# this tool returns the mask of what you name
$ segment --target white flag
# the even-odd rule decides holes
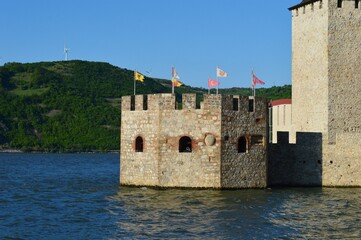
[[[228,73],[227,73],[221,69],[217,66],[217,77],[227,77],[228,75]]]

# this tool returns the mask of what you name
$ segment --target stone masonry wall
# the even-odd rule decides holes
[[[328,116],[328,80],[327,82],[328,73],[328,0],[323,0],[305,6],[292,11],[292,104],[292,124],[293,130],[291,134],[291,141],[295,143],[295,132],[327,132]]]
[[[292,115],[293,121],[292,142],[294,143],[295,132],[322,133],[322,146],[319,147],[322,153],[322,186],[361,186],[361,152],[360,147],[361,127],[361,97],[360,93],[361,87],[361,45],[357,43],[361,40],[361,5],[359,1],[351,0],[342,0],[340,6],[337,0],[321,0],[292,11],[293,19],[293,35],[292,39],[293,47],[293,87],[292,92],[293,98]],[[295,156],[296,160],[301,157]]]
[[[331,186],[361,186],[361,149],[360,145],[361,129],[361,56],[361,47],[360,43],[361,35],[361,8],[360,1],[357,9],[355,5],[355,1],[343,1],[341,8],[337,7],[337,1],[330,1],[329,6],[330,10],[329,17],[329,45],[328,49],[329,53],[329,115],[328,124],[329,144],[325,144],[324,165],[324,185]]]
[[[269,144],[268,181],[269,186],[322,186],[322,139],[322,133],[296,133],[296,143],[289,143],[289,132],[278,132],[277,137],[277,144]]]
[[[158,142],[159,134],[159,114],[163,101],[159,101],[162,95],[148,95],[148,111],[143,111],[143,95],[137,95],[135,98],[135,110],[131,112],[131,96],[126,96],[122,97],[121,136],[121,164],[120,181],[122,185],[144,185],[155,186],[159,184],[158,174],[159,170],[158,162],[159,152]],[[144,140],[144,152],[135,152],[135,139],[140,135]]]
[[[221,153],[222,165],[221,169],[222,173],[222,188],[263,188],[267,186],[267,108],[265,100],[260,98],[256,98],[253,112],[249,112],[249,98],[236,96],[223,96],[222,101],[222,142]],[[247,138],[247,152],[239,152],[238,145],[239,138],[243,136]],[[253,141],[256,136],[258,138],[258,142]],[[236,101],[233,106],[233,101]]]
[[[182,98],[183,106],[182,110],[175,109],[176,104],[174,95],[170,94],[145,95],[122,97],[121,169],[121,175],[120,180],[122,185],[165,187],[210,188],[259,188],[266,187],[267,173],[266,158],[267,110],[265,102],[257,99],[254,112],[249,112],[249,97],[237,97],[217,95],[205,95],[200,109],[196,109],[196,94],[184,94]],[[240,136],[247,136],[249,148],[247,153],[237,153],[237,141]],[[185,137],[191,139],[190,147],[191,151],[181,152],[181,140]],[[136,139],[139,135],[144,140],[144,147],[142,152],[137,152],[135,146]],[[227,136],[228,140],[222,140]],[[222,143],[224,146],[221,151]]]
[[[220,109],[221,103],[219,95],[206,95],[202,109],[196,109],[195,95],[186,93],[183,97],[183,110],[175,110],[175,96],[171,94],[158,94],[156,95],[148,95],[148,109],[143,111],[143,95],[135,96],[135,110],[130,112],[131,97],[122,97],[121,155],[121,175],[120,180],[122,185],[174,187],[220,188],[220,136],[221,124]],[[190,137],[192,141],[192,152],[179,152],[179,139],[184,136]],[[144,140],[144,152],[135,152],[135,140],[137,136],[142,136]]]
[[[220,139],[221,133],[220,100],[219,95],[205,95],[204,105],[202,109],[196,109],[195,99],[195,94],[183,94],[183,110],[174,111],[162,111],[160,118],[160,146],[161,150],[160,159],[160,185],[164,187],[187,187],[210,188],[220,188]],[[187,152],[181,153],[178,151],[179,139],[184,136],[189,136],[192,140],[192,152]],[[215,140],[211,142],[206,141],[210,138]]]

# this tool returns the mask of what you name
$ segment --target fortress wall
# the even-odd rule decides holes
[[[175,95],[169,94],[155,94],[150,95],[127,96],[122,98],[121,153],[121,185],[128,185],[172,187],[181,187],[220,188],[220,141],[221,119],[220,115],[221,100],[220,96],[207,95],[201,109],[196,109],[196,94],[183,94],[183,110],[175,109]],[[192,152],[179,153],[179,139],[184,136],[192,138]],[[144,140],[144,152],[135,152],[135,140],[138,136],[142,136]],[[145,98],[147,102],[146,110],[144,110]]]
[[[329,143],[335,143],[337,138],[337,134],[356,134],[361,133],[361,123],[360,119],[361,113],[361,98],[360,94],[361,90],[361,46],[360,42],[361,36],[361,8],[355,8],[355,1],[342,1],[342,8],[338,8],[336,1],[330,3],[329,32],[329,78],[329,123],[328,130],[330,138]]]
[[[197,109],[197,112],[184,112],[178,111],[171,113],[166,111],[162,113],[162,124],[160,144],[161,150],[160,173],[160,185],[170,187],[174,186],[181,187],[209,187],[220,188],[220,149],[220,119],[219,112],[203,112]],[[180,153],[178,148],[180,137],[187,136],[192,139],[192,152]],[[208,135],[213,136],[216,140],[215,144],[207,147],[205,140]]]
[[[323,185],[333,187],[352,186],[356,186],[360,187],[361,185],[361,133],[338,133],[336,137],[336,144],[331,145],[326,143],[324,145],[325,150],[323,160]]]
[[[267,160],[266,155],[267,145],[267,107],[264,99],[234,96],[210,95],[205,95],[201,109],[196,109],[196,94],[184,94],[182,98],[183,106],[181,110],[175,109],[175,95],[169,94],[146,95],[148,96],[139,95],[122,98],[121,173],[121,185],[127,185],[173,187],[224,188],[257,188],[266,187],[267,173]],[[247,138],[247,153],[238,153],[238,139],[241,135]],[[180,152],[183,137],[190,137],[192,152]],[[144,141],[144,152],[136,152],[135,139],[140,136]]]
[[[326,186],[361,186],[361,176],[360,172],[361,166],[361,143],[360,139],[361,135],[361,70],[361,46],[360,42],[361,36],[361,9],[356,7],[355,0],[349,1],[344,0],[340,9],[337,5],[337,1],[330,1],[329,6],[330,11],[329,22],[328,48],[329,56],[329,69],[328,73],[329,79],[328,84],[329,94],[328,113],[329,111],[328,126],[328,133],[329,137],[328,142],[324,142],[323,184]]]
[[[322,186],[322,170],[323,165],[322,156],[323,152],[322,143],[322,133],[296,132],[296,143],[289,143],[289,132],[278,132],[277,144],[269,144],[268,179],[269,186]]]
[[[322,186],[361,186],[361,177],[359,169],[361,169],[361,158],[360,145],[361,125],[360,121],[361,111],[361,74],[360,70],[361,64],[361,46],[359,42],[361,38],[361,15],[360,2],[353,0],[322,0],[322,9],[312,9],[311,3],[292,11],[293,19],[293,107],[293,133],[297,131],[322,133]],[[291,145],[291,155],[295,153],[296,145]],[[294,159],[299,160],[301,156],[295,155]],[[273,151],[269,152],[273,157]]]
[[[159,108],[159,99],[162,96],[152,95],[148,95],[148,108],[151,110],[143,110],[143,95],[137,95],[135,98],[135,105],[136,110],[131,111],[131,98],[134,96],[126,96],[122,97],[121,135],[121,166],[120,181],[122,185],[137,185],[141,186],[145,185],[152,186],[157,186],[159,182],[158,177],[158,157],[159,155],[158,144]],[[135,140],[140,135],[144,141],[144,152],[135,152]]]
[[[185,109],[196,109],[196,94],[183,94],[182,97],[182,108]]]
[[[211,188],[220,188],[220,141],[221,135],[220,98],[215,95],[205,95],[205,101],[203,109],[195,109],[195,95],[189,94],[183,96],[183,110],[169,111],[162,111],[160,118],[160,139],[161,159],[159,165],[160,185],[166,187],[188,187]],[[184,136],[189,136],[192,140],[192,152],[179,153],[179,139]]]
[[[267,126],[266,122],[267,116],[267,106],[264,99],[256,98],[254,106],[255,112],[249,112],[249,97],[229,96],[222,96],[222,141],[221,152],[222,164],[221,168],[222,184],[222,188],[263,188],[267,186]],[[239,138],[243,136],[247,139],[247,151],[240,153],[238,146]],[[255,137],[258,137],[258,142],[254,141]]]
[[[292,108],[293,130],[291,136],[292,141],[295,142],[295,132],[320,132],[327,133],[328,115],[327,111],[328,107],[328,83],[327,79],[328,69],[328,0],[324,0],[315,2],[299,8],[292,11],[292,67]]]

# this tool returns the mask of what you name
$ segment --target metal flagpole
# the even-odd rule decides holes
[[[216,68],[216,79],[218,83],[217,86],[216,91],[217,96],[218,94],[218,88],[219,84],[218,75],[218,65]]]
[[[254,98],[256,93],[255,89],[254,76],[254,71],[252,67],[252,84],[253,92],[253,96]]]
[[[134,79],[134,95],[136,95],[136,69],[134,72],[134,77],[133,75]]]
[[[174,94],[174,86],[173,77],[171,81],[172,87],[172,94]]]
[[[174,71],[174,66],[172,66],[171,82],[172,86],[172,94],[174,94],[174,82],[173,82],[175,75],[174,77],[175,74],[174,73],[175,69]]]

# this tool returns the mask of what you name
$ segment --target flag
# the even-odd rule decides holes
[[[144,82],[144,77],[145,79],[144,75],[141,74],[136,71],[134,71],[134,78],[137,82],[138,81]]]
[[[210,78],[208,78],[208,88],[211,88],[216,86],[220,84],[220,82],[216,80],[214,80]]]
[[[180,81],[179,82],[180,78],[180,77],[175,68],[176,67],[172,67],[172,87],[179,87],[184,84]]]
[[[172,79],[176,79],[179,80],[180,78],[179,74],[177,73],[175,68],[173,66],[172,69]]]
[[[180,86],[184,84],[180,81],[174,78],[172,78],[172,87],[180,87]]]
[[[228,73],[227,73],[221,69],[217,66],[216,70],[217,72],[217,77],[227,77],[228,75]]]
[[[266,83],[264,82],[257,77],[252,70],[252,87],[255,87],[256,84],[260,84],[263,85]]]

